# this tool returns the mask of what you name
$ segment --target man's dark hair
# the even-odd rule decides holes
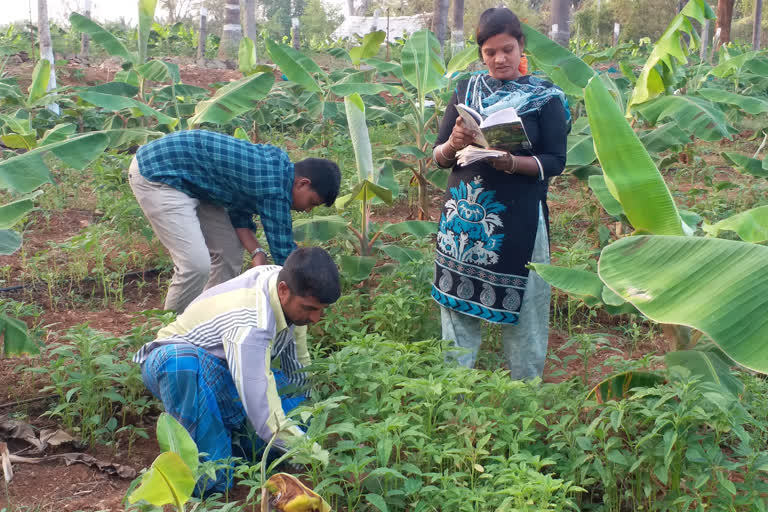
[[[492,37],[501,34],[507,34],[517,39],[519,44],[524,44],[524,36],[520,20],[512,11],[507,8],[489,8],[481,14],[476,29],[476,39],[478,46],[478,52],[482,60],[482,47],[485,42]]]
[[[290,290],[292,294],[304,297],[310,296],[316,298],[320,303],[331,304],[337,301],[340,296],[340,281],[338,269],[328,252],[318,247],[296,249],[288,256],[278,276],[278,281],[284,281]]]
[[[294,163],[294,175],[297,177],[303,177],[308,178],[311,182],[311,188],[317,193],[327,206],[332,206],[339,192],[341,177],[341,173],[337,164],[330,160],[317,158],[308,158]]]

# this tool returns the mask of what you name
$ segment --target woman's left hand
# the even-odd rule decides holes
[[[514,170],[515,164],[515,157],[507,152],[504,156],[496,158],[490,159],[490,165],[496,169],[504,172],[511,173],[515,173],[510,171]]]

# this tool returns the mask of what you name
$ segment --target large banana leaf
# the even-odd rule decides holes
[[[147,60],[147,46],[149,37],[152,27],[157,0],[138,0],[139,17],[138,30],[138,43],[139,45],[137,65],[143,65]]]
[[[348,126],[355,157],[359,180],[374,180],[374,169],[372,155],[372,150],[365,115],[365,106],[360,95],[355,93],[344,98]]]
[[[553,286],[564,291],[569,294],[580,299],[590,306],[596,306],[603,303],[602,297],[604,285],[597,274],[589,271],[540,263],[531,263],[530,265],[537,274],[548,283]]]
[[[606,212],[613,217],[617,217],[624,213],[622,206],[609,191],[603,175],[592,175],[594,176],[589,176],[588,181],[589,186]]]
[[[750,61],[764,53],[765,52],[759,51],[752,51],[737,55],[731,56],[725,53],[719,64],[711,69],[708,74],[714,75],[719,78],[726,78],[732,74],[736,73]]]
[[[108,142],[108,136],[101,132],[93,132],[59,142],[39,147],[20,155],[0,161],[0,188],[6,188],[21,194],[26,194],[31,192],[42,184],[53,182],[49,169],[43,160],[42,155],[49,152],[61,160],[66,164],[79,170],[83,169],[103,152]]]
[[[419,101],[423,103],[424,98],[431,92],[442,88],[446,82],[444,75],[445,69],[441,56],[439,42],[433,33],[428,30],[420,30],[411,35],[406,42],[402,50],[401,59],[402,70],[405,78],[418,92]]]
[[[122,96],[112,95],[89,91],[84,91],[79,94],[81,99],[87,102],[111,112],[117,112],[126,109],[135,110],[146,116],[155,118],[160,123],[168,126],[172,128],[178,124],[179,120],[152,108],[145,104],[135,99]]]
[[[724,138],[730,138],[732,130],[726,121],[724,112],[709,100],[703,98],[686,95],[669,95],[654,99],[636,107],[639,113],[652,124],[668,119],[676,122],[680,128],[699,139],[710,141],[718,141]]]
[[[573,167],[580,167],[588,165],[594,162],[596,157],[593,140],[590,135],[570,134],[567,140],[567,152],[566,165]]]
[[[700,377],[702,381],[717,384],[737,397],[742,393],[744,386],[739,379],[732,374],[728,365],[717,353],[709,351],[697,350],[674,351],[665,354],[665,361],[668,367],[675,366],[681,366],[688,369],[692,374]]]
[[[3,348],[2,353],[5,357],[17,355],[30,354],[38,354],[39,350],[36,344],[29,334],[26,325],[20,320],[0,314],[0,336],[3,340]]]
[[[179,69],[177,64],[165,62],[157,60],[152,60],[143,64],[137,68],[137,72],[146,80],[154,82],[169,82],[176,84],[181,81]]]
[[[51,62],[46,59],[40,59],[34,69],[32,77],[32,83],[29,89],[28,100],[27,99],[29,105],[41,99],[46,95],[50,77],[50,72]]]
[[[274,75],[270,73],[257,73],[231,83],[219,89],[212,98],[198,103],[195,109],[195,115],[188,120],[189,127],[207,122],[218,124],[224,124],[245,112],[255,108],[255,103],[265,97],[271,89],[274,82]]]
[[[194,472],[195,472],[199,464],[199,455],[198,448],[188,431],[171,415],[165,412],[160,415],[157,421],[156,431],[158,444],[163,452],[173,452],[180,456],[186,465]]]
[[[658,126],[646,131],[639,133],[639,137],[647,151],[651,153],[660,153],[676,145],[684,145],[692,142],[689,135],[679,127],[677,122],[672,121]]]
[[[400,87],[387,84],[367,82],[354,82],[345,80],[335,83],[330,87],[330,91],[336,95],[342,97],[357,93],[361,95],[377,95],[382,92],[388,92],[394,96],[403,94],[404,90]]]
[[[446,67],[446,76],[450,77],[455,73],[463,71],[471,64],[478,60],[478,48],[476,44],[468,44],[463,50],[453,56]]]
[[[568,94],[579,98],[583,96],[583,90],[589,81],[595,74],[594,70],[575,55],[536,30],[523,23],[523,30],[525,37],[525,50],[529,60],[536,69],[541,69],[551,80]]]
[[[364,59],[374,57],[378,54],[381,44],[386,37],[386,31],[374,31],[365,35],[361,46],[352,48],[349,51],[349,57],[354,66],[359,66],[363,58]]]
[[[161,507],[167,504],[174,504],[177,510],[184,510],[183,505],[191,497],[195,484],[195,478],[192,471],[178,454],[174,452],[165,452],[157,457],[148,471],[142,476],[141,485],[128,496],[129,503],[135,503],[139,500],[143,500],[157,507]]]
[[[0,230],[6,230],[11,228],[30,211],[34,208],[34,204],[31,198],[25,198],[0,206]]]
[[[10,230],[0,230],[0,255],[9,255],[14,253],[21,247],[22,241],[21,235],[17,232],[9,229]]]
[[[734,168],[740,172],[758,177],[768,178],[768,168],[766,164],[767,159],[762,161],[739,153],[727,152],[720,153],[727,162],[731,164]]]
[[[359,282],[367,279],[377,262],[376,257],[348,255],[342,255],[340,258],[340,268],[345,279],[348,279],[353,282]]]
[[[740,213],[720,221],[712,225],[705,223],[701,226],[704,231],[711,236],[718,237],[721,231],[735,231],[743,241],[753,243],[760,243],[768,241],[768,206],[761,206]]]
[[[103,47],[110,55],[119,57],[135,65],[139,63],[136,61],[137,56],[128,51],[121,41],[108,31],[88,18],[77,13],[73,12],[69,18],[72,28],[88,35],[97,44]]]
[[[768,247],[742,242],[708,238],[669,236],[632,236],[615,242],[604,249],[599,262],[598,273],[603,282],[625,300],[631,303],[647,317],[659,323],[686,325],[697,329],[708,335],[726,355],[745,367],[768,373],[768,315],[764,314],[768,306]]]
[[[348,229],[348,221],[342,217],[337,215],[330,216],[315,216],[308,218],[298,219],[293,222],[293,233],[294,239],[298,242],[307,242],[311,241],[324,243],[333,239]]]
[[[631,115],[630,111],[634,105],[646,102],[664,93],[669,85],[665,83],[664,76],[674,69],[675,63],[687,64],[687,57],[690,52],[697,47],[699,39],[691,20],[695,20],[702,23],[706,20],[715,18],[714,12],[705,0],[690,0],[682,10],[674,18],[664,33],[656,43],[638,78],[631,98],[627,106],[627,116]]]
[[[707,88],[699,89],[697,94],[715,103],[723,103],[736,106],[740,109],[752,115],[757,115],[768,112],[768,101],[755,97],[732,93],[721,89]]]
[[[291,48],[277,43],[267,38],[265,41],[267,51],[273,61],[289,80],[302,86],[310,91],[317,92],[321,92],[321,87],[312,75],[312,73],[317,73],[319,69],[315,63],[307,57]]]
[[[374,183],[367,178],[357,184],[350,193],[338,197],[335,202],[336,208],[341,209],[345,208],[351,201],[364,201],[369,202],[375,199],[380,200],[389,206],[392,202],[392,193],[390,189],[381,186]]]
[[[256,52],[256,47],[253,40],[248,37],[244,37],[240,40],[238,52],[238,70],[246,76],[252,69],[258,65],[257,53]]]
[[[601,164],[608,189],[621,205],[628,219],[636,230],[659,234],[683,234],[682,223],[672,197],[661,175],[647,152],[613,100],[601,80],[592,78],[585,90],[585,104],[594,141],[597,156]]]
[[[421,238],[433,235],[437,232],[438,225],[437,222],[427,221],[405,221],[403,222],[387,224],[381,228],[381,232],[394,237],[401,236],[405,234],[410,234]]]

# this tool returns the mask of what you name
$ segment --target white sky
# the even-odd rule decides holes
[[[132,25],[137,17],[137,2],[133,0],[92,0],[92,17],[98,21],[114,21],[123,18]],[[37,0],[0,0],[0,27],[16,21],[25,21],[29,19],[30,5],[33,24],[37,19]],[[84,4],[83,0],[48,0],[49,19],[65,20],[71,12]],[[343,8],[344,0],[324,0],[326,4],[337,5]],[[158,6],[158,14],[162,15],[160,10]]]

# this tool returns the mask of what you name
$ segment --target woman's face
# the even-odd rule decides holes
[[[514,37],[508,34],[502,33],[491,37],[482,45],[481,50],[483,60],[489,70],[489,74],[494,78],[500,80],[514,80],[521,76],[519,69],[523,48],[522,44]]]

